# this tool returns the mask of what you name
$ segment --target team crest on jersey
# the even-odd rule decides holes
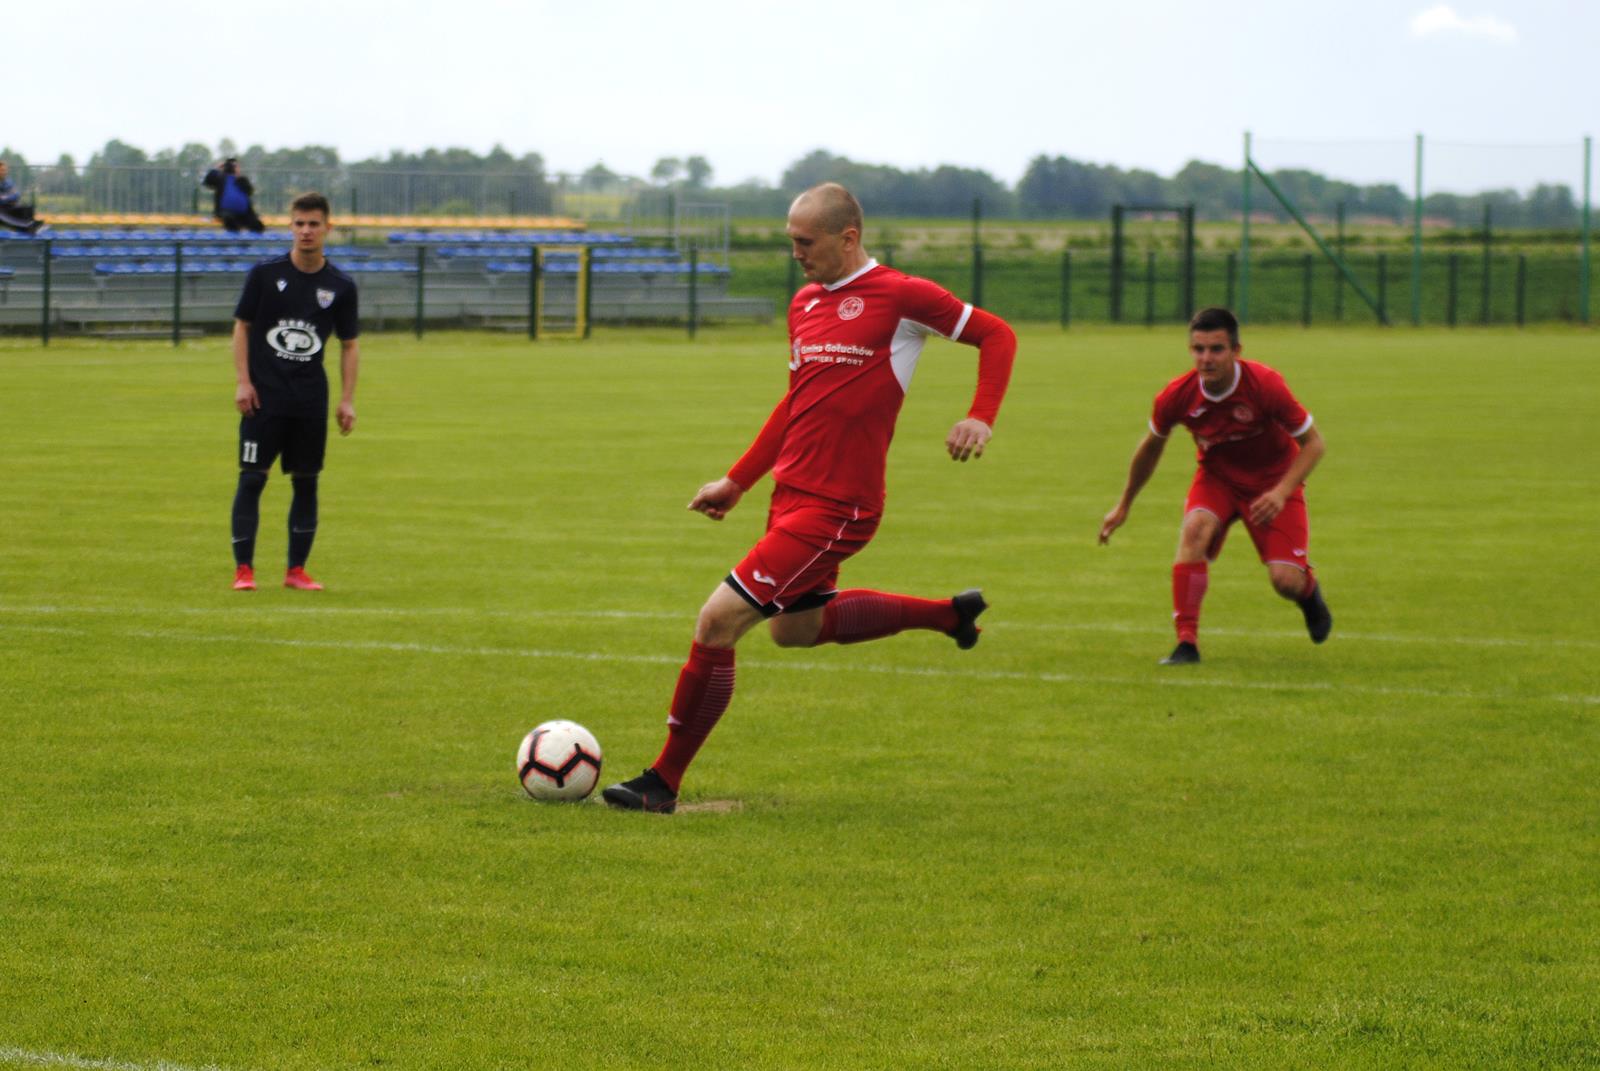
[[[836,312],[841,320],[851,320],[861,315],[864,310],[864,302],[861,298],[852,296],[841,301]]]
[[[303,363],[312,361],[323,348],[323,343],[313,323],[297,320],[281,320],[276,326],[268,330],[265,337],[267,343],[281,359]]]
[[[1253,421],[1255,416],[1251,408],[1243,404],[1234,406],[1232,411],[1232,415],[1237,422],[1244,423],[1249,423]]]
[[[316,292],[316,300],[321,308],[325,309],[329,308],[335,297],[333,290],[323,289],[319,288]]]
[[[283,292],[287,286],[287,280],[279,278],[276,282],[276,287],[279,292]]]

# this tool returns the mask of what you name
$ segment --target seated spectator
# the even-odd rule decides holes
[[[44,221],[35,217],[34,206],[23,202],[20,191],[9,177],[9,170],[7,162],[0,159],[0,225],[13,230],[31,234],[36,233],[45,226]]]
[[[248,178],[240,174],[237,158],[228,158],[207,172],[201,185],[214,190],[214,215],[231,234],[246,230],[259,234],[265,230],[265,225],[253,209],[253,187]]]

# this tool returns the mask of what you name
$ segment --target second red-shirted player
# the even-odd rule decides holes
[[[1243,360],[1237,320],[1229,310],[1213,306],[1196,313],[1189,326],[1189,346],[1194,368],[1170,382],[1156,398],[1147,433],[1135,451],[1125,489],[1116,506],[1104,518],[1098,539],[1103,545],[1124,522],[1138,492],[1155,471],[1171,430],[1182,424],[1196,441],[1199,465],[1186,499],[1177,557],[1172,570],[1174,620],[1178,643],[1162,664],[1198,663],[1198,615],[1208,583],[1208,563],[1216,559],[1231,523],[1242,520],[1278,594],[1298,603],[1313,642],[1325,641],[1333,621],[1308,558],[1309,531],[1303,484],[1326,450],[1321,436],[1278,372],[1265,365]]]
[[[793,202],[787,228],[795,257],[810,283],[796,294],[789,309],[789,387],[752,445],[724,477],[702,486],[688,507],[720,521],[764,473],[772,472],[775,483],[764,536],[716,588],[699,613],[689,659],[681,669],[669,712],[667,740],[657,760],[639,777],[606,788],[602,797],[615,807],[660,812],[674,811],[682,775],[732,700],[735,643],[764,618],[780,647],[863,642],[915,628],[944,632],[966,650],[979,639],[975,620],[987,606],[977,589],[941,600],[836,586],[841,563],[867,545],[878,527],[884,501],[884,468],[895,423],[926,338],[943,337],[979,347],[978,385],[972,406],[945,439],[948,454],[959,462],[982,455],[1007,385],[1016,347],[1015,335],[1002,320],[962,302],[938,285],[880,265],[861,248],[861,207],[847,190],[831,182],[807,191]]]

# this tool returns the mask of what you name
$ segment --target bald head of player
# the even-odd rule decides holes
[[[786,230],[792,244],[792,256],[800,263],[807,280],[825,285],[832,284],[857,272],[867,265],[868,257],[861,245],[863,221],[860,204],[846,188],[836,183],[825,183],[806,190],[797,197],[789,210]]]

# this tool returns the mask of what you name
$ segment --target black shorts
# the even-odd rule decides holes
[[[314,417],[257,412],[240,418],[238,460],[242,469],[268,469],[281,453],[283,473],[316,474],[323,468],[327,437],[327,415]]]

